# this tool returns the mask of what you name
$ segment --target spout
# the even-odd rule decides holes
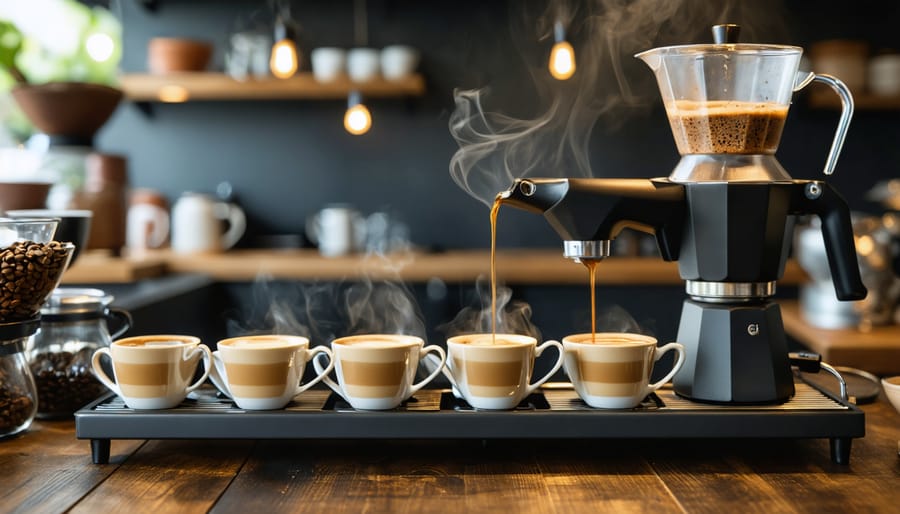
[[[503,203],[528,211],[540,214],[551,208],[563,199],[567,193],[569,184],[567,179],[516,179],[511,188],[500,193]]]
[[[517,179],[510,189],[499,194],[503,203],[532,212],[542,214],[563,240],[581,246],[568,251],[566,255],[585,257],[593,255],[599,258],[608,255],[609,241],[615,238],[622,229],[631,228],[655,234],[664,260],[677,260],[683,224],[684,190],[682,185],[660,180],[636,179],[540,179]]]

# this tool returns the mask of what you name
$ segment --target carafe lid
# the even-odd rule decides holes
[[[80,317],[84,316],[89,317],[93,315],[101,316],[115,298],[100,289],[89,288],[56,288],[41,309],[41,313],[43,321],[61,321],[65,319],[69,319],[73,316]]]

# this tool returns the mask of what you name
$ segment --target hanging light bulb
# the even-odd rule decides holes
[[[270,60],[270,69],[273,75],[278,78],[283,79],[289,78],[295,74],[299,66],[299,58],[297,48],[294,39],[295,33],[281,14],[276,18],[275,31],[275,43],[272,48]]]
[[[555,43],[550,53],[549,66],[549,70],[552,76],[558,80],[567,80],[575,73],[576,67],[574,50],[571,44],[565,40],[565,31],[561,22],[557,21],[554,26],[554,35]]]
[[[368,109],[362,102],[362,98],[359,92],[353,90],[348,97],[348,108],[344,117],[344,126],[346,131],[353,135],[361,135],[366,133],[371,128],[372,120],[371,115]]]

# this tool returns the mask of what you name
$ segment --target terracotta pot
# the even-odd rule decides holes
[[[151,73],[158,74],[163,74],[175,72],[200,71],[205,70],[212,55],[213,45],[205,41],[177,38],[152,38],[148,46],[148,67]]]
[[[20,85],[13,88],[11,94],[33,125],[43,133],[53,136],[67,136],[91,140],[96,132],[103,126],[115,110],[123,95],[122,90],[98,84],[71,82],[52,82],[39,85]]]

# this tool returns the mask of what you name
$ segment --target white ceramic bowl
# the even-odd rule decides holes
[[[315,79],[320,82],[329,82],[335,80],[345,73],[346,67],[346,51],[340,48],[332,47],[319,47],[312,50],[311,57],[312,71]]]
[[[347,72],[350,78],[354,82],[366,82],[375,79],[380,73],[380,68],[379,51],[371,48],[353,48],[347,52]]]
[[[892,377],[884,377],[881,382],[887,397],[890,402],[900,414],[900,376],[894,376]]]

